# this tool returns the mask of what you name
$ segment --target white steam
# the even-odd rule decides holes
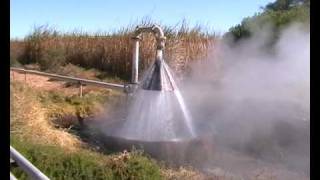
[[[234,150],[239,150],[259,159],[284,163],[290,168],[298,169],[308,174],[309,170],[309,142],[310,138],[309,129],[310,95],[310,33],[307,27],[300,24],[293,24],[281,31],[280,36],[271,50],[266,45],[272,34],[270,26],[255,32],[252,37],[235,45],[226,40],[215,46],[211,57],[198,63],[192,65],[192,74],[181,83],[181,89],[197,125],[198,133],[216,134],[218,146],[230,147]]]
[[[242,177],[251,177],[248,172],[259,171],[261,161],[276,169],[283,166],[291,171],[298,172],[305,177],[309,177],[310,147],[309,119],[310,105],[310,33],[307,27],[300,24],[293,24],[281,31],[280,36],[271,50],[267,46],[273,32],[271,26],[255,31],[252,37],[235,45],[226,40],[216,44],[210,57],[206,60],[199,61],[191,65],[191,74],[178,84],[186,105],[192,117],[195,132],[198,138],[209,137],[207,143],[198,143],[186,146],[185,150],[193,155],[189,155],[182,150],[176,152],[187,158],[194,157],[198,158],[201,167],[207,166],[212,167],[217,166],[235,172],[240,172]],[[149,101],[157,97],[151,97],[143,95],[140,99],[149,102],[142,106],[136,105],[132,107],[136,115],[124,133],[138,132],[145,139],[151,138],[151,134],[157,134],[157,139],[165,137],[166,128],[177,118],[172,119],[167,111],[175,112],[174,108],[169,108],[168,103],[172,98],[162,102],[161,106],[151,106],[155,101]],[[101,118],[105,124],[97,123],[98,129],[109,135],[117,132],[117,125],[111,127],[111,124],[118,124],[122,126],[125,121],[123,112],[119,110],[119,114],[109,114]],[[301,179],[300,176],[287,177],[290,173],[286,173],[287,176],[278,175],[278,179]],[[171,153],[177,150],[167,149]],[[161,148],[155,145],[157,149],[161,152]],[[146,117],[144,122],[142,116]]]

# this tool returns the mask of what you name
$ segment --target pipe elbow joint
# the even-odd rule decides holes
[[[161,26],[155,25],[152,26],[152,31],[156,34],[157,38],[165,38],[163,30],[159,27]]]

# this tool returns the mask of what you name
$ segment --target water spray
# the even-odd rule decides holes
[[[133,95],[125,109],[126,117],[116,122],[108,124],[104,129],[106,146],[114,150],[132,149],[132,147],[141,148],[146,152],[154,157],[162,159],[167,161],[182,162],[186,161],[185,154],[189,146],[195,147],[188,153],[193,153],[199,150],[201,151],[202,145],[208,139],[200,138],[196,134],[192,118],[184,101],[184,99],[178,87],[170,70],[163,57],[163,53],[165,46],[165,42],[166,38],[162,29],[157,24],[149,27],[145,27],[137,26],[134,32],[133,41],[132,72],[131,83],[125,87],[126,92]],[[139,82],[139,47],[142,33],[153,33],[156,40],[156,57],[153,63],[144,75]],[[114,120],[119,117],[113,117]],[[201,152],[202,155],[207,152]]]
[[[121,116],[117,115],[106,117],[103,126],[99,123],[99,129],[103,131],[103,143],[108,150],[115,151],[129,150],[133,147],[140,149],[154,158],[175,164],[191,164],[196,167],[210,173],[213,167],[226,167],[237,173],[251,173],[254,168],[268,167],[269,162],[273,168],[275,163],[276,167],[288,164],[288,168],[292,168],[308,172],[308,146],[310,137],[307,125],[299,121],[299,113],[309,106],[300,107],[296,100],[294,84],[303,85],[306,78],[304,74],[300,79],[299,73],[301,65],[307,65],[308,46],[304,39],[292,38],[291,35],[284,39],[278,53],[280,56],[268,55],[260,51],[252,51],[252,47],[258,47],[256,40],[243,45],[239,50],[221,43],[218,47],[221,54],[217,55],[223,66],[223,76],[219,77],[219,81],[212,75],[212,64],[216,59],[208,61],[202,65],[194,68],[202,73],[192,75],[191,79],[184,84],[184,96],[180,92],[179,88],[175,83],[173,75],[163,57],[166,39],[162,30],[159,26],[155,25],[150,27],[136,27],[133,38],[132,76],[131,83],[126,87],[134,93],[128,104],[128,109],[119,107]],[[141,33],[152,32],[156,39],[156,58],[141,80],[138,79],[139,47],[141,39]],[[300,53],[301,57],[291,53],[293,49],[305,49],[306,55]],[[184,98],[188,97],[189,104],[187,108]],[[189,108],[192,109],[192,117],[189,112]],[[259,78],[261,74],[265,74],[263,78]],[[304,100],[300,104],[305,105]],[[279,170],[286,170],[286,167]]]

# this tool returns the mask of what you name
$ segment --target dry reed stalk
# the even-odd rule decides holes
[[[14,113],[14,117],[10,117],[10,126],[12,130],[11,132],[16,133],[15,135],[22,137],[23,139],[27,139],[37,143],[59,146],[68,151],[76,151],[85,144],[76,137],[65,131],[59,129],[55,129],[53,125],[47,120],[47,110],[41,106],[39,102],[34,99],[37,99],[28,93],[27,88],[29,87],[12,87],[11,90],[12,95],[11,110],[10,108],[11,113]]]
[[[22,41],[25,45],[23,54],[19,56],[23,63],[38,63],[42,66],[44,70],[48,69],[52,69],[56,66],[64,65],[70,63],[87,68],[95,68],[106,72],[112,76],[116,76],[126,80],[130,79],[131,70],[132,42],[131,38],[134,26],[130,26],[112,34],[108,33],[102,33],[90,35],[79,32],[66,33],[62,34],[53,29],[45,27],[40,27]],[[193,28],[187,28],[187,24],[182,24],[180,28],[164,26],[165,32],[167,39],[165,51],[165,57],[170,66],[178,73],[183,72],[188,66],[190,62],[205,59],[209,49],[216,40],[217,36],[203,33],[200,26]],[[152,63],[155,57],[155,38],[150,34],[143,34],[140,50],[140,66],[143,71]],[[142,24],[148,25],[153,23],[145,19]]]

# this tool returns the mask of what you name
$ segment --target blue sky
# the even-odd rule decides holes
[[[274,0],[178,0],[101,0],[10,0],[10,38],[21,38],[28,34],[35,25],[46,25],[53,26],[62,31],[71,31],[75,29],[81,29],[88,32],[105,31],[109,31],[116,30],[129,24],[138,21],[147,16],[156,21],[168,25],[175,25],[184,18],[188,21],[191,26],[200,23],[219,33],[225,32],[232,26],[241,22],[242,18],[250,16],[259,11],[261,6],[263,6],[270,2],[274,2]]]

